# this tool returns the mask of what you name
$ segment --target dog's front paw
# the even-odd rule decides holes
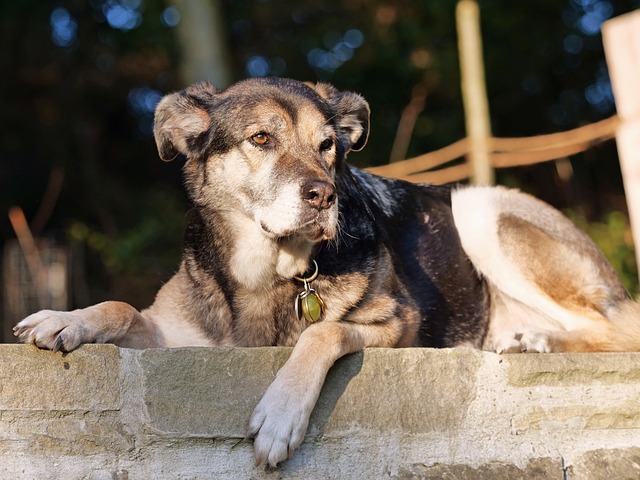
[[[47,310],[43,310],[29,316],[17,324],[13,329],[15,336],[24,343],[31,343],[43,349],[70,351],[78,347],[81,343],[85,343],[90,340],[87,330],[83,324],[81,316],[73,312],[63,312]]]
[[[304,393],[297,395],[281,385],[278,377],[267,391],[255,409],[250,419],[247,436],[254,437],[254,447],[257,466],[267,463],[274,468],[278,463],[291,457],[294,451],[302,442],[306,432],[313,403],[309,406],[309,401]]]

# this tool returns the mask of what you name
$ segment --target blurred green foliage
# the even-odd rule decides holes
[[[123,274],[140,275],[151,270],[167,271],[178,270],[176,259],[180,256],[181,244],[180,240],[185,226],[185,216],[184,205],[166,190],[155,190],[144,196],[138,205],[147,215],[134,225],[110,235],[86,223],[76,220],[69,224],[66,231],[70,242],[83,244],[92,251],[98,253],[109,274],[114,276]],[[153,252],[164,252],[161,256]]]

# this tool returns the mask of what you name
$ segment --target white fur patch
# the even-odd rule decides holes
[[[296,275],[299,275],[307,270],[309,266],[309,260],[314,244],[302,237],[297,237],[281,246],[278,255],[276,267],[276,271],[282,278],[291,278]]]
[[[255,209],[255,218],[257,222],[275,235],[285,235],[300,226],[301,204],[301,188],[299,184],[290,183],[279,186],[275,199],[267,205],[261,206]]]
[[[231,260],[231,272],[238,282],[250,289],[256,289],[270,286],[273,280],[277,250],[277,246],[271,238],[267,237],[262,229],[253,220],[241,215],[236,215],[230,218],[233,223],[233,234],[237,238]]]

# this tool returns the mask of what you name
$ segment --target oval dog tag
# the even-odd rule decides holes
[[[317,293],[312,289],[310,288],[299,295],[300,310],[304,318],[311,323],[315,322],[320,318],[324,311],[324,303]]]
[[[303,282],[304,290],[298,294],[295,300],[295,309],[297,317],[301,319],[304,318],[308,323],[313,323],[319,320],[324,313],[325,307],[324,302],[316,291],[308,285],[318,276],[318,266],[315,260],[312,261],[315,267],[315,271],[309,278],[294,276],[294,279]]]

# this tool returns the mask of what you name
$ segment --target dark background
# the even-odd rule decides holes
[[[0,236],[0,243],[15,237],[6,213],[11,206],[21,206],[36,234],[72,246],[83,273],[75,278],[72,306],[82,306],[109,298],[128,301],[138,308],[149,305],[157,288],[177,269],[186,211],[189,207],[182,189],[181,164],[160,162],[151,134],[153,109],[163,94],[186,86],[178,70],[186,51],[176,35],[181,9],[161,0],[23,0],[5,3],[0,10]],[[304,80],[323,80],[364,95],[373,109],[369,146],[349,159],[360,167],[387,163],[400,116],[416,86],[428,92],[424,110],[418,118],[406,157],[412,157],[447,145],[465,136],[460,87],[453,0],[431,1],[324,0],[308,1],[226,1],[214,4],[223,18],[222,43],[230,58],[226,66],[234,80],[253,75],[279,75]],[[493,134],[497,136],[526,136],[567,130],[616,113],[599,32],[601,22],[640,7],[640,0],[540,0],[533,2],[480,0],[486,72]],[[497,182],[524,189],[569,212],[600,243],[635,294],[637,279],[615,142],[609,141],[570,159],[570,177],[559,177],[556,162],[498,171]],[[58,194],[44,199],[47,186],[63,178]]]

